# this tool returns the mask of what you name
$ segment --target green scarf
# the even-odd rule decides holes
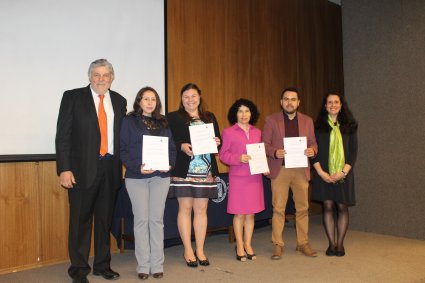
[[[343,144],[342,136],[339,127],[341,125],[337,122],[336,126],[333,122],[330,116],[328,116],[328,122],[332,129],[330,134],[329,157],[329,174],[331,175],[338,172],[342,171],[345,164],[345,160]]]

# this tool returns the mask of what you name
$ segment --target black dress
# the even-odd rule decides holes
[[[350,133],[342,134],[345,159],[345,163],[351,165],[351,169],[342,183],[333,184],[324,182],[313,168],[313,172],[311,196],[311,200],[318,201],[333,200],[337,202],[352,206],[355,205],[354,167],[357,155],[357,134],[355,133]],[[315,158],[312,159],[312,164],[319,162],[322,168],[325,172],[329,172],[329,168],[328,164],[329,156],[330,132],[330,126],[328,131],[323,131],[315,130],[317,145],[318,143],[318,153]]]

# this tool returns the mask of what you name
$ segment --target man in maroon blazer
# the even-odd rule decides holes
[[[285,158],[286,152],[283,145],[283,139],[286,137],[307,137],[307,148],[303,153],[308,157],[312,157],[316,155],[317,151],[317,146],[312,118],[297,111],[300,103],[300,99],[298,91],[294,88],[287,88],[282,92],[280,102],[283,111],[271,115],[266,118],[263,133],[263,139],[265,146],[270,172],[272,192],[273,215],[272,220],[272,241],[274,246],[273,250],[272,259],[280,259],[282,255],[284,245],[282,233],[283,234],[285,219],[285,210],[288,197],[289,187],[292,190],[296,211],[297,250],[308,256],[313,257],[318,255],[310,246],[308,240],[308,210],[309,206],[308,197],[308,191],[310,176],[310,166],[308,161],[308,167],[302,168],[285,168]]]

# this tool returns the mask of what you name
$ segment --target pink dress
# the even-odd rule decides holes
[[[250,126],[248,135],[236,124],[223,130],[222,137],[223,142],[219,154],[220,160],[229,166],[229,187],[227,212],[231,214],[252,214],[260,212],[265,209],[264,200],[264,195],[262,179],[262,174],[251,175],[248,163],[240,163],[240,156],[246,153],[246,144],[261,143],[261,131],[253,126]]]

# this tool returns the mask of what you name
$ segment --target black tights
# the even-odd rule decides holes
[[[346,204],[338,203],[331,200],[327,200],[323,202],[323,222],[325,229],[329,242],[329,246],[333,247],[337,247],[338,251],[343,249],[343,242],[348,228],[349,218],[348,208]],[[336,215],[337,221],[335,226],[335,218],[334,219],[335,211],[335,203],[337,208]],[[336,225],[336,229],[337,241],[335,241],[335,227]]]

